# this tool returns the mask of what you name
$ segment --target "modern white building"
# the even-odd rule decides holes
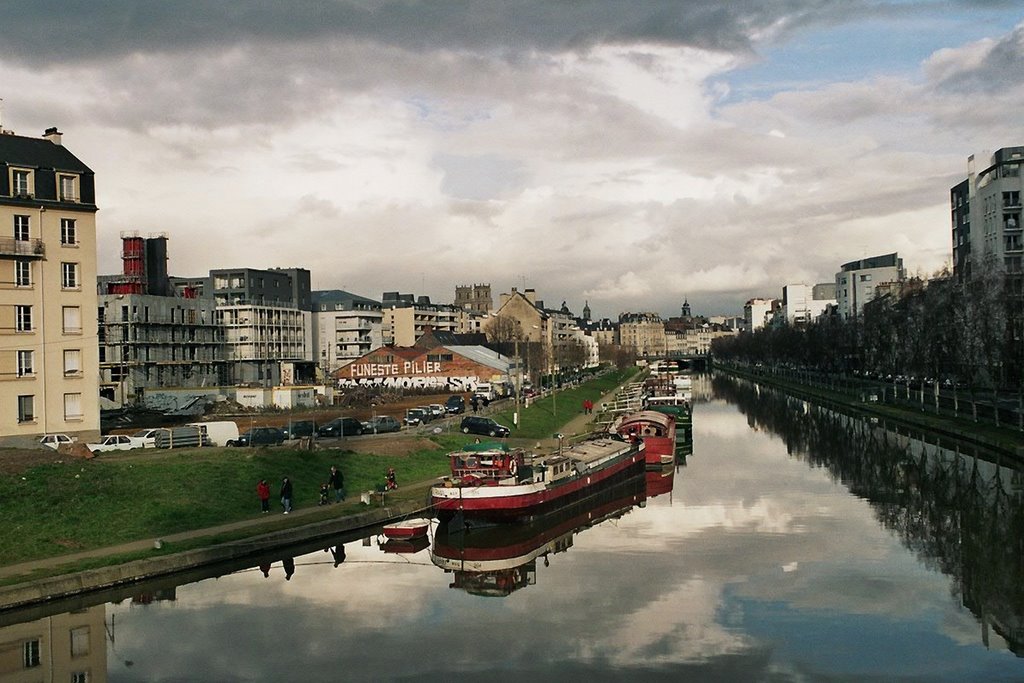
[[[862,313],[864,305],[875,298],[877,286],[904,282],[905,272],[902,260],[896,252],[850,262],[842,265],[841,270],[835,275],[836,289],[836,302],[839,315],[844,319],[856,317]]]
[[[775,300],[769,299],[754,298],[747,301],[744,306],[744,330],[748,332],[752,332],[765,326],[772,314],[775,304]]]
[[[975,154],[968,158],[968,177],[951,189],[951,206],[954,273],[961,282],[971,281],[978,269],[988,271],[1001,270],[1013,281],[1020,283],[1024,253],[1021,217],[1022,209],[1021,196],[1024,191],[1024,178],[1021,171],[1024,163],[1024,146],[999,149],[995,154],[978,159]]]
[[[837,303],[835,298],[816,298],[830,289],[833,293],[835,288],[831,284],[810,286],[802,284],[788,284],[783,287],[782,312],[788,324],[793,325],[805,325],[818,319],[828,306],[833,306]]]

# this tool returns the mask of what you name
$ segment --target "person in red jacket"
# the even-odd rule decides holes
[[[269,511],[270,487],[268,482],[264,479],[259,481],[256,488],[256,491],[261,503],[263,513],[268,513]]]

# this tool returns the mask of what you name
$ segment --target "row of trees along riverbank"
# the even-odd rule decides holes
[[[989,391],[999,389],[1018,392],[1024,383],[1024,319],[1019,279],[1010,281],[997,268],[970,283],[960,283],[946,270],[928,280],[912,278],[902,285],[900,293],[885,293],[865,305],[862,315],[845,320],[836,315],[802,326],[772,325],[733,337],[713,340],[712,355],[723,360],[790,366],[862,376],[867,372],[876,377],[903,376]]]

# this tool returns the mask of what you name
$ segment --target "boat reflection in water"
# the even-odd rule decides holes
[[[671,493],[674,483],[675,465],[669,464],[659,469],[648,469],[645,474],[646,488],[646,497],[650,499],[667,493]]]
[[[547,567],[549,555],[568,550],[573,544],[574,535],[606,520],[620,517],[644,502],[646,495],[646,478],[642,472],[622,482],[600,490],[595,494],[556,509],[525,524],[507,524],[485,527],[469,527],[452,523],[439,525],[435,535],[430,557],[435,565],[455,575],[450,587],[476,595],[504,597],[525,586],[535,584],[538,557]]]

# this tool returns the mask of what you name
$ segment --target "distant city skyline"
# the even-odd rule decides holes
[[[577,315],[588,300],[596,319],[636,310],[677,316],[684,299],[698,315],[739,315],[747,298],[780,296],[783,284],[830,282],[843,262],[898,251],[910,275],[928,275],[951,261],[949,189],[966,176],[967,156],[1023,143],[1024,30],[1018,1],[750,0],[719,4],[680,0],[551,2],[338,2],[327,5],[180,2],[166,5],[100,0],[72,14],[51,0],[9,7],[0,28],[4,128],[31,137],[57,125],[69,149],[97,173],[99,273],[119,272],[121,231],[168,234],[171,274],[191,278],[219,268],[308,268],[314,289],[342,289],[373,298],[393,289],[451,302],[455,285],[489,282],[494,293],[532,286],[550,308],[565,300]]]

